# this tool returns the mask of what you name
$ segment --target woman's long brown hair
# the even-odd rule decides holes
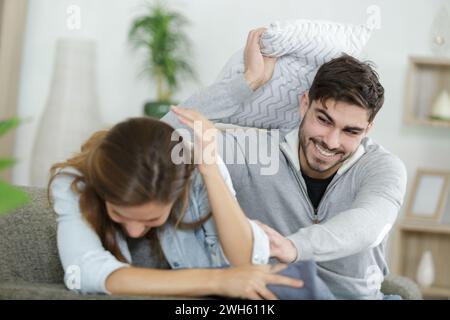
[[[98,235],[105,249],[109,251],[120,261],[127,262],[120,250],[116,236],[116,232],[122,232],[121,226],[113,221],[107,213],[105,201],[120,206],[137,206],[153,201],[164,203],[175,202],[167,223],[172,223],[181,228],[196,228],[207,220],[212,214],[205,215],[201,220],[189,224],[181,223],[183,216],[188,204],[189,182],[196,165],[189,163],[174,164],[170,156],[175,145],[183,142],[181,136],[177,135],[173,128],[167,124],[151,118],[133,118],[115,125],[112,129],[96,132],[83,144],[80,152],[73,157],[63,162],[54,164],[51,169],[48,191],[53,180],[58,175],[63,174],[75,177],[70,188],[81,196],[79,202],[82,215]],[[146,237],[150,239],[151,249],[157,249],[162,254],[157,235],[156,228],[151,228]],[[61,169],[70,167],[76,169],[80,174],[71,173]],[[51,196],[49,192],[48,196],[51,203]]]

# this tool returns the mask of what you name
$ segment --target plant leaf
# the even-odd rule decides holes
[[[15,117],[8,119],[4,120],[0,120],[0,136],[4,135],[6,132],[18,126],[20,122],[20,120],[16,117]]]
[[[0,215],[11,211],[19,207],[24,205],[30,201],[29,197],[26,193],[15,187],[8,185],[5,181],[0,181]]]
[[[13,159],[0,159],[0,171],[1,171],[9,167],[10,167],[15,164],[16,161]]]

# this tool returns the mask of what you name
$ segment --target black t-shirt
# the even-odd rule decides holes
[[[305,181],[307,188],[308,195],[311,201],[314,208],[315,209],[317,209],[322,198],[329,184],[332,180],[335,174],[334,173],[331,177],[324,179],[318,179],[312,178],[303,173],[303,171],[302,170],[302,175]]]

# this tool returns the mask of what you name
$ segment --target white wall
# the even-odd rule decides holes
[[[359,24],[365,23],[367,18],[366,9],[372,4],[381,8],[381,29],[376,31],[366,49],[366,56],[377,63],[382,82],[386,90],[386,103],[376,120],[376,125],[371,136],[403,159],[407,167],[410,181],[409,187],[417,167],[424,167],[450,170],[450,129],[440,128],[408,128],[402,123],[403,101],[408,55],[431,55],[428,45],[428,34],[433,17],[444,0],[362,0],[318,0],[310,1],[288,0],[275,1],[271,0],[175,0],[170,3],[185,14],[193,22],[189,30],[193,44],[194,59],[193,64],[199,75],[199,83],[185,82],[175,98],[181,100],[187,97],[200,86],[211,83],[229,56],[244,44],[248,30],[277,20],[301,18],[320,19]],[[127,45],[126,36],[132,18],[142,11],[141,0],[30,0],[23,55],[19,102],[19,113],[21,117],[30,117],[30,121],[17,129],[16,157],[21,161],[16,165],[13,174],[15,184],[28,185],[30,168],[32,164],[31,152],[38,121],[46,101],[51,77],[55,40],[60,37],[86,37],[95,39],[98,44],[98,68],[100,108],[104,122],[113,123],[130,116],[140,115],[143,102],[154,97],[153,84],[138,78],[139,60]],[[81,7],[81,30],[71,32],[66,26],[66,7],[72,3]]]

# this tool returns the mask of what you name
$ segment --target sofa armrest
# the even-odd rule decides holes
[[[382,284],[381,291],[386,295],[399,295],[405,300],[422,300],[423,298],[420,290],[417,284],[409,278],[393,274],[388,274],[390,275],[386,276]]]

